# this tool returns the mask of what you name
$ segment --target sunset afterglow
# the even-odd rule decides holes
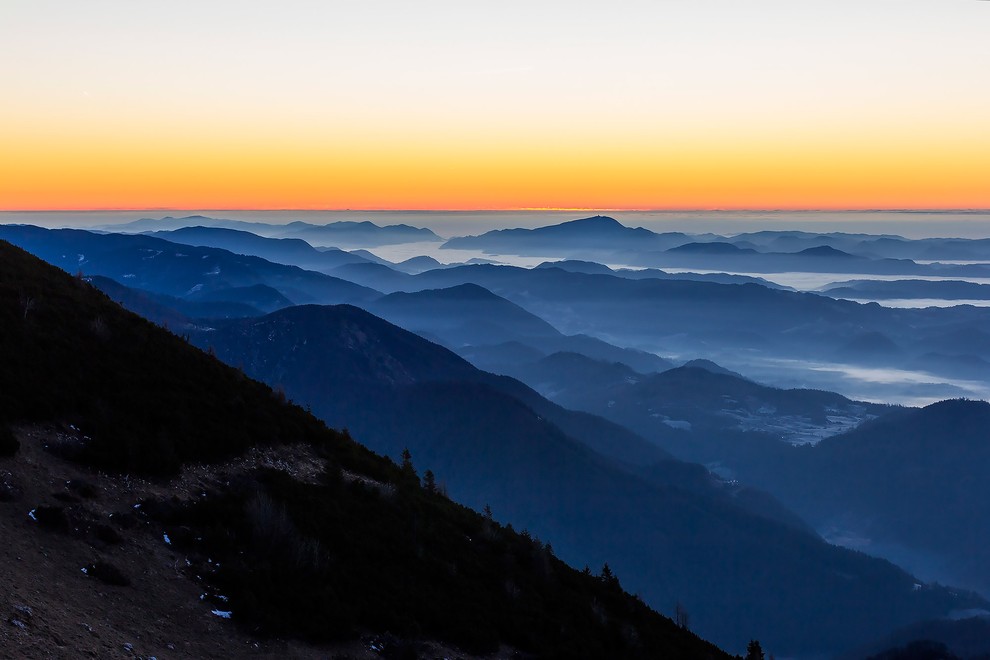
[[[572,3],[495,3],[467,8],[464,3],[290,3],[293,9],[262,3],[120,3],[14,2],[0,10],[0,95],[0,209],[173,208],[503,209],[512,208],[990,208],[990,85],[986,84],[990,61],[990,2],[898,2],[768,2],[630,3],[577,10]]]

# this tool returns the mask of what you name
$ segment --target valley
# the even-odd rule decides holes
[[[309,225],[294,229],[190,217],[136,223],[98,232],[0,225],[0,238],[35,254],[126,307],[272,390],[375,453],[340,464],[345,483],[365,483],[390,494],[404,487],[394,468],[372,467],[380,454],[450,500],[500,521],[573,567],[607,565],[645,604],[670,617],[681,607],[691,615],[691,631],[731,651],[755,637],[784,657],[810,657],[861,648],[898,629],[967,612],[990,616],[984,552],[990,531],[977,507],[986,436],[979,402],[990,390],[989,311],[963,304],[910,309],[842,300],[850,292],[931,295],[932,279],[893,280],[881,273],[811,293],[775,285],[773,273],[732,269],[615,270],[607,252],[708,245],[687,252],[717,259],[729,251],[722,237],[633,231],[608,218],[551,226],[550,238],[518,232],[497,247],[530,256],[495,255],[475,239],[423,242],[414,231],[368,230],[331,247],[335,229]],[[178,470],[199,450],[158,439],[155,452],[83,446],[83,454],[120,470]],[[237,507],[253,506],[237,489],[221,495],[215,508],[169,506],[153,524],[191,528],[204,516],[236,515]],[[306,515],[305,489],[259,467],[243,474]],[[244,591],[230,606],[280,633],[314,642],[311,633],[267,618]],[[735,239],[756,255],[764,245],[800,247],[816,240],[802,233],[768,233]],[[227,429],[206,437],[230,437],[208,460],[225,460],[255,445]],[[134,442],[88,412],[79,426],[94,437]],[[301,466],[316,459],[314,488],[327,488],[322,452],[301,461],[298,453],[277,463]],[[432,643],[471,644],[436,620]],[[829,238],[822,247],[877,244],[870,236]],[[115,336],[104,311],[88,332]],[[974,294],[962,283],[942,286],[943,295]],[[912,435],[884,430],[912,416]],[[8,405],[7,419],[28,421],[16,400]],[[26,320],[37,304],[16,293]],[[918,500],[890,494],[915,489]],[[374,628],[385,619],[354,622]],[[928,243],[928,257],[944,248]]]

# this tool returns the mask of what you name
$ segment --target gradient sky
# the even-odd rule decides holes
[[[990,2],[975,0],[699,0],[635,2],[329,1],[87,1],[5,0],[0,6],[0,209],[173,208],[501,209],[521,208],[990,208]]]

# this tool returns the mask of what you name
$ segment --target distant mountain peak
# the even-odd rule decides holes
[[[400,292],[391,294],[385,298],[394,299],[416,297],[423,299],[446,300],[504,300],[499,296],[482,286],[472,283],[465,283],[444,288],[424,290],[416,293],[408,293]]]
[[[805,249],[797,253],[797,254],[805,256],[822,257],[857,258],[855,255],[837,249],[827,245],[823,245]]]
[[[625,228],[625,226],[615,219],[611,217],[602,215],[597,215],[584,218],[578,219],[561,224],[570,225],[576,225],[580,224],[585,225],[592,225],[604,227],[620,227]]]
[[[731,243],[718,241],[712,242],[693,242],[671,248],[667,252],[678,253],[728,254],[754,253],[755,251],[751,249],[745,249]]]
[[[749,380],[737,372],[727,369],[708,359],[699,358],[690,360],[683,365],[684,368],[691,368],[704,370],[716,374],[730,376],[745,380]]]

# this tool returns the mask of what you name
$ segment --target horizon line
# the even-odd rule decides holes
[[[166,212],[185,211],[200,211],[217,212],[221,211],[244,212],[250,211],[273,212],[344,212],[367,213],[488,213],[507,212],[617,212],[638,213],[661,212],[665,213],[678,212],[751,212],[770,213],[793,212],[832,212],[836,213],[867,212],[883,213],[892,212],[990,213],[990,208],[958,207],[867,207],[853,208],[845,207],[827,208],[797,207],[763,208],[732,207],[726,208],[676,207],[629,208],[623,207],[517,207],[495,208],[333,208],[311,207],[224,207],[210,208],[188,207],[150,207],[39,208],[0,208],[0,213],[58,213],[156,211]]]

